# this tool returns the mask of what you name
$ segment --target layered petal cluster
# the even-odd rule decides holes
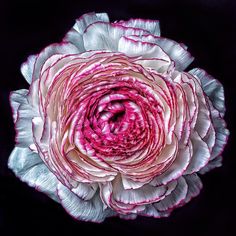
[[[138,215],[158,217],[167,217],[173,209],[186,203],[199,194],[202,184],[199,175],[221,165],[221,153],[227,141],[229,133],[223,118],[225,112],[223,87],[220,83],[201,69],[196,68],[188,72],[183,72],[193,59],[186,46],[160,36],[159,21],[135,19],[110,23],[107,14],[88,13],[79,18],[60,44],[53,44],[41,51],[38,55],[30,56],[21,68],[22,73],[30,85],[29,90],[23,89],[12,92],[10,98],[16,130],[16,145],[9,159],[9,166],[21,180],[47,194],[62,205],[69,214],[80,220],[101,222],[107,217],[116,215],[127,219],[134,219]]]

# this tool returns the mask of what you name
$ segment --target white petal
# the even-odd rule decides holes
[[[186,145],[183,149],[179,149],[178,153],[175,160],[174,161],[170,167],[162,174],[154,178],[150,183],[151,184],[155,186],[163,184],[167,184],[167,183],[176,179],[183,174],[189,164],[191,155],[191,147],[187,146]]]
[[[151,43],[155,44],[161,47],[166,54],[175,62],[175,68],[180,71],[182,71],[188,67],[188,66],[194,59],[191,55],[187,50],[186,46],[181,45],[183,44],[178,43],[173,40],[161,37],[157,37],[153,35],[148,34],[140,37],[134,36],[129,36],[129,38],[130,38],[144,42]]]
[[[24,77],[29,84],[31,84],[32,80],[32,78],[34,67],[35,62],[37,58],[37,55],[32,55],[28,57],[26,62],[24,62],[21,66],[21,72]]]
[[[217,167],[221,167],[222,165],[222,156],[219,156],[217,157],[212,160],[210,160],[208,164],[199,171],[200,174],[204,174]]]
[[[121,180],[122,178],[122,182],[124,189],[136,189],[142,187],[145,183],[134,181],[122,175]]]
[[[13,115],[13,119],[14,123],[17,121],[18,115],[18,109],[21,104],[26,102],[26,95],[27,95],[29,91],[26,89],[22,89],[20,90],[12,91],[10,95],[10,101]]]
[[[109,22],[109,18],[107,14],[105,13],[96,13],[92,12],[83,15],[78,19],[76,21],[75,25],[73,27],[75,30],[81,34],[83,34],[88,25],[95,23],[96,22]]]
[[[188,188],[186,181],[183,177],[181,177],[178,179],[178,183],[175,189],[167,196],[164,199],[157,203],[154,203],[153,206],[159,211],[169,211],[180,204],[185,199],[187,194]]]
[[[37,153],[33,152],[28,148],[22,148],[16,147],[12,152],[9,159],[8,163],[8,167],[13,170],[13,171],[16,175],[18,177],[24,182],[26,182],[29,186],[34,187],[50,196],[50,197],[56,201],[58,201],[57,195],[56,192],[56,187],[58,183],[58,181],[56,177],[50,172],[44,163],[40,158]]]
[[[150,204],[146,206],[144,211],[140,213],[139,214],[143,216],[147,216],[156,218],[167,217],[170,215],[170,212],[166,211],[159,211],[155,206],[154,208],[154,204]]]
[[[85,14],[78,19],[77,19],[75,24],[71,30],[67,33],[63,39],[64,42],[69,42],[76,46],[78,48],[79,52],[83,52],[86,51],[84,47],[83,36],[82,36],[86,28],[91,24],[97,22],[109,22],[109,18],[107,14],[105,13],[88,13],[86,14]]]
[[[96,222],[101,222],[107,217],[112,215],[112,213],[110,209],[104,209],[104,206],[101,200],[98,191],[91,200],[84,201],[66,187],[60,183],[58,186],[58,195],[60,199],[62,205],[69,214],[75,218],[79,220],[89,221]]]
[[[226,123],[225,122],[220,116],[218,111],[214,110],[211,111],[211,112],[213,124],[215,131],[216,135],[215,144],[212,150],[211,156],[211,160],[212,160],[221,154],[228,140],[229,135],[229,131],[226,127]]]
[[[76,29],[72,29],[68,32],[67,33],[63,39],[64,42],[68,42],[74,45],[78,48],[79,52],[83,52],[85,51],[83,39],[82,35],[75,30]]]
[[[160,25],[158,20],[154,20],[136,19],[131,19],[127,21],[120,21],[115,23],[118,24],[128,27],[139,28],[146,30],[150,33],[157,36],[160,36]]]
[[[182,71],[186,69],[192,62],[194,59],[189,52],[176,42],[172,40],[160,37],[156,39],[156,43],[166,52],[175,63],[175,66],[177,70]]]
[[[119,217],[122,219],[129,220],[133,220],[137,218],[137,214],[129,214],[127,215],[119,214]]]
[[[170,59],[166,53],[158,46],[154,44],[140,41],[132,39],[128,37],[123,37],[119,40],[118,51],[123,53],[131,57],[152,58],[150,59],[154,58],[161,59],[169,62],[170,64]]]
[[[116,179],[113,184],[113,199],[116,201],[121,202],[125,204],[140,204],[157,201],[163,197],[167,190],[167,187],[162,185],[162,186],[157,187],[153,186],[147,184],[137,189],[124,189],[122,183],[118,180]]]
[[[58,54],[75,54],[79,53],[79,52],[78,48],[74,45],[70,43],[64,42],[63,42],[59,44],[53,44],[43,49],[39,54],[36,60],[33,73],[33,80],[37,80],[39,77],[40,72],[46,60],[53,55]]]
[[[188,186],[188,190],[186,198],[184,201],[185,203],[189,202],[192,198],[197,196],[200,192],[202,188],[202,183],[200,179],[196,173],[189,175],[185,175],[184,177]]]
[[[224,115],[225,111],[224,94],[224,90],[222,85],[219,81],[215,79],[205,71],[199,68],[195,68],[191,70],[190,69],[189,73],[195,76],[200,79],[202,86],[202,87],[204,91],[210,99],[213,105],[216,109],[220,111],[221,115]]]
[[[97,190],[98,186],[98,184],[96,184],[78,183],[77,187],[72,189],[73,194],[74,193],[79,197],[84,200],[89,200],[93,197]]]
[[[122,25],[103,23],[105,22],[97,22],[92,24],[88,27],[83,35],[84,45],[86,50],[107,50],[115,52],[118,50],[118,44],[119,40],[122,36],[135,35],[141,35],[146,33],[148,32],[141,29],[136,29],[120,26]]]
[[[26,147],[32,144],[33,143],[32,130],[32,118],[38,115],[37,111],[28,103],[27,96],[28,90],[18,90],[11,93],[10,98],[11,105],[13,112],[13,116],[15,124],[16,133],[16,137],[15,140],[17,144],[17,146]]]
[[[191,174],[195,172],[197,172],[202,168],[209,162],[211,154],[210,153],[209,147],[207,145],[201,138],[198,134],[197,132],[193,131],[191,134],[191,140],[193,147],[193,155],[191,159],[190,163],[185,172],[185,174]]]

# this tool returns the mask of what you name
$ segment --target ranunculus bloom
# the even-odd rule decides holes
[[[41,51],[38,55],[30,56],[21,68],[22,73],[30,85],[29,90],[24,89],[13,92],[10,97],[16,129],[16,146],[9,159],[9,166],[21,180],[47,194],[62,205],[69,214],[80,220],[102,222],[106,217],[118,215],[123,218],[132,219],[139,215],[158,217],[167,217],[173,209],[186,203],[200,192],[202,185],[199,175],[221,165],[221,153],[227,141],[228,133],[223,117],[225,112],[223,87],[220,83],[201,69],[193,69],[188,72],[182,72],[193,60],[186,46],[166,38],[160,37],[159,21],[135,19],[110,23],[106,14],[88,13],[79,18],[60,44],[53,44]]]

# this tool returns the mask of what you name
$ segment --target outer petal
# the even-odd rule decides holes
[[[27,98],[28,90],[22,89],[23,90],[18,90],[11,93],[10,98],[11,105],[13,114],[13,118],[15,123],[16,135],[16,140],[17,146],[19,146],[26,147],[32,144],[33,144],[32,129],[32,118],[38,115],[37,111],[29,104]]]
[[[12,152],[9,159],[8,163],[8,167],[13,170],[14,173],[24,182],[25,182],[32,187],[34,187],[50,196],[50,197],[56,201],[58,201],[58,198],[56,193],[56,189],[58,182],[57,178],[50,172],[44,163],[40,158],[37,153],[33,152],[28,148],[24,148],[16,147]]]
[[[223,166],[222,165],[222,156],[218,156],[218,157],[212,160],[204,167],[199,171],[200,174],[204,174],[217,167]]]
[[[26,62],[24,62],[21,66],[21,72],[22,74],[25,78],[28,83],[31,84],[32,80],[33,71],[35,62],[37,58],[37,56],[36,55],[32,55],[28,57]]]
[[[78,48],[80,52],[84,52],[85,50],[84,46],[83,37],[82,36],[85,30],[89,25],[94,23],[97,22],[109,22],[109,18],[107,14],[105,13],[87,13],[89,14],[85,14],[78,19],[77,19],[75,24],[71,30],[67,33],[63,39],[63,41],[72,43],[73,44]]]
[[[75,218],[79,220],[89,221],[96,222],[102,222],[106,217],[111,216],[114,214],[110,209],[104,209],[104,206],[102,202],[98,193],[98,191],[91,200],[87,200],[87,201],[82,199],[77,196],[66,187],[62,184],[60,183],[58,186],[58,195],[60,199],[62,205],[69,214]]]
[[[198,134],[197,132],[193,131],[191,135],[191,139],[193,146],[193,155],[191,159],[191,161],[187,169],[184,173],[187,174],[193,174],[191,173],[197,172],[206,165],[209,161],[211,156],[209,148],[207,145],[201,138]]]
[[[219,81],[215,79],[204,70],[199,68],[195,68],[191,70],[190,69],[189,73],[195,76],[200,79],[202,86],[202,87],[204,91],[210,99],[214,107],[219,111],[220,111],[221,115],[224,115],[225,111],[224,94],[224,90],[222,85]]]
[[[136,28],[140,28],[146,30],[152,34],[158,36],[160,36],[160,25],[158,20],[154,20],[136,19],[131,19],[127,21],[120,21],[115,23],[123,26]]]
[[[188,67],[192,62],[194,59],[191,55],[187,50],[187,47],[182,44],[178,43],[173,40],[161,37],[157,37],[153,35],[148,34],[146,35],[142,35],[141,37],[133,36],[133,35],[128,37],[135,39],[133,40],[139,40],[143,42],[152,43],[157,45],[161,47],[166,54],[175,62],[175,66],[177,70],[182,71]]]
[[[58,54],[75,54],[79,53],[79,51],[77,47],[71,43],[63,42],[64,43],[57,44],[53,44],[49,46],[44,49],[39,53],[34,65],[34,69],[32,77],[33,77],[33,80],[35,80],[39,79],[40,72],[43,66],[47,59],[53,55]]]
[[[202,188],[202,183],[200,179],[196,173],[189,175],[185,175],[184,177],[186,181],[188,186],[188,190],[186,198],[184,201],[185,203],[189,202],[192,198],[197,196],[200,192]]]
[[[175,160],[172,164],[168,170],[167,170],[162,174],[156,177],[152,180],[150,184],[155,185],[153,186],[164,184],[166,184],[171,181],[178,178],[183,174],[190,162],[191,154],[191,147],[187,146],[186,146],[182,149],[180,149]]]
[[[182,177],[181,176],[178,180],[178,183],[175,189],[169,195],[159,202],[158,203],[154,203],[153,206],[159,211],[169,211],[178,206],[186,197],[188,189],[188,186],[186,180]]]
[[[141,29],[125,27],[120,25],[114,24],[110,24],[103,22],[97,22],[88,26],[84,34],[83,35],[84,45],[86,50],[107,50],[112,51],[114,52],[118,50],[118,44],[119,40],[122,36],[137,35],[139,36],[148,33],[147,31]]]
[[[109,18],[107,14],[105,13],[96,13],[92,12],[83,15],[79,18],[76,21],[75,25],[73,27],[75,30],[81,34],[83,34],[85,30],[89,25],[94,23],[97,22],[109,22]]]

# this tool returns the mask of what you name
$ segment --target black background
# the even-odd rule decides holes
[[[188,1],[178,0],[174,1],[166,0],[147,1],[141,0],[92,1],[88,0],[67,1],[42,1],[38,0],[24,1],[0,0],[0,61],[0,94],[1,98],[0,129],[0,235],[4,236],[13,235],[90,235],[163,235],[236,235],[235,198],[235,180],[236,158],[234,154],[235,138],[234,132],[235,128],[236,78],[235,74],[236,62],[235,58],[236,54],[236,0],[204,0]],[[103,224],[97,224],[75,221],[56,203],[45,195],[29,187],[24,183],[20,182],[7,167],[7,160],[14,145],[14,139],[15,133],[8,98],[10,91],[29,87],[20,73],[20,66],[29,55],[37,53],[44,47],[55,42],[59,42],[74,23],[75,19],[83,14],[92,11],[109,13],[111,21],[132,18],[160,19],[162,35],[184,43],[189,46],[189,51],[196,58],[189,68],[200,67],[206,70],[223,83],[225,89],[227,113],[225,118],[231,133],[230,139],[223,154],[224,158],[223,167],[214,170],[202,177],[204,187],[200,195],[185,206],[174,211],[170,218],[156,219],[141,217],[132,221],[128,221],[115,218],[107,219]]]

